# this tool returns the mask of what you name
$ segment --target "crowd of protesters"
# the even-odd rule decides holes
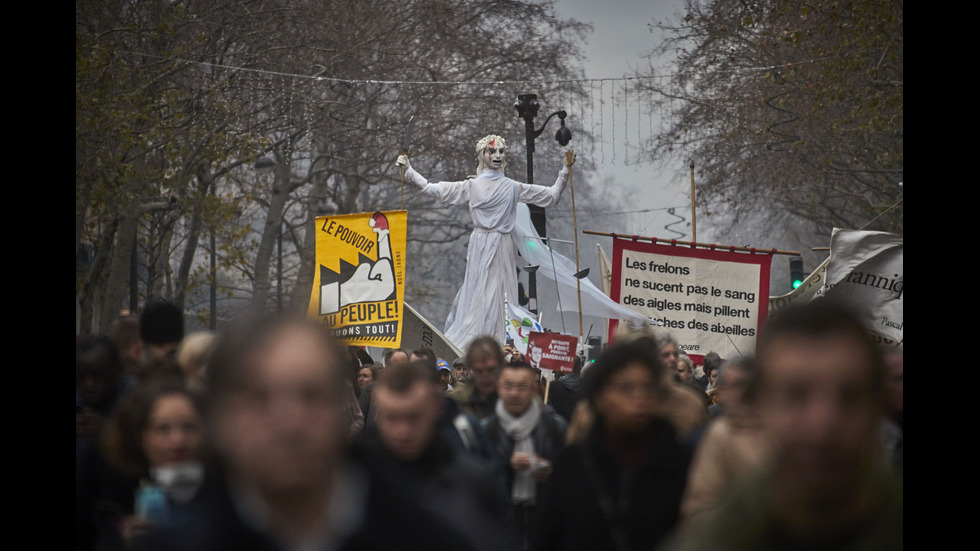
[[[339,346],[314,321],[282,315],[239,320],[218,333],[184,333],[182,312],[166,302],[151,302],[141,315],[121,315],[107,335],[76,338],[76,550],[365,550],[369,549],[482,550],[886,550],[903,548],[903,445],[902,350],[877,348],[847,310],[820,301],[771,314],[751,355],[727,358],[709,352],[700,365],[684,354],[674,336],[658,327],[622,328],[593,364],[576,357],[574,370],[550,381],[513,347],[484,336],[473,341],[461,358],[437,358],[431,349],[389,349],[377,360],[361,348]]]

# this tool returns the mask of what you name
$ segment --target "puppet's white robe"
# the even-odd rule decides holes
[[[517,248],[514,242],[518,203],[527,203],[547,208],[557,203],[568,182],[568,168],[563,166],[554,185],[546,186],[525,184],[508,178],[499,170],[485,169],[477,178],[456,182],[430,183],[410,167],[404,177],[428,196],[443,204],[452,205],[468,204],[475,227],[468,245],[464,281],[453,302],[444,331],[447,338],[464,352],[474,338],[485,335],[493,336],[502,344],[505,338],[505,299],[517,302]]]

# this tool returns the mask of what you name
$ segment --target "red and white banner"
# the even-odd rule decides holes
[[[755,254],[706,249],[693,249],[685,246],[663,245],[614,238],[613,249],[611,298],[658,322],[679,341],[682,350],[699,364],[707,353],[713,351],[725,359],[739,354],[754,353],[756,337],[767,316],[771,254],[763,250]],[[610,322],[610,340],[616,329],[616,322]]]
[[[532,367],[554,371],[573,372],[575,354],[577,349],[578,339],[577,337],[554,333],[531,332],[528,338],[527,352],[526,356]]]

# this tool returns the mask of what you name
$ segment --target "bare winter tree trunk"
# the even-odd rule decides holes
[[[150,235],[151,241],[145,249],[150,253],[146,256],[149,261],[146,286],[147,290],[146,297],[172,297],[170,258],[170,250],[173,239],[174,227],[176,223],[176,217],[171,213],[166,213],[152,227]],[[183,305],[181,301],[177,306],[182,309]]]
[[[308,207],[303,242],[297,247],[300,258],[299,271],[292,290],[290,294],[289,309],[296,312],[302,312],[308,307],[315,275],[315,259],[316,219],[318,212],[315,205],[318,201],[314,199]],[[319,183],[316,187],[322,187]],[[315,195],[316,198],[322,195]]]
[[[178,266],[174,284],[174,302],[179,308],[183,308],[186,300],[187,289],[189,282],[189,276],[198,247],[201,229],[203,225],[203,207],[206,196],[210,191],[213,181],[205,170],[198,170],[198,197],[195,201],[187,234],[188,238]]]
[[[96,249],[96,255],[88,269],[85,280],[79,292],[80,315],[78,332],[82,335],[91,334],[94,328],[94,316],[99,305],[96,297],[102,294],[99,289],[99,284],[105,281],[103,274],[112,248],[112,244],[118,227],[118,219],[112,219],[103,229],[101,238]]]
[[[283,214],[291,191],[290,176],[290,168],[287,162],[278,162],[275,169],[275,181],[266,214],[265,223],[256,254],[256,259],[254,263],[254,275],[252,301],[252,307],[254,311],[262,313],[265,309],[271,285],[271,278],[270,265],[279,235],[282,230]]]
[[[129,287],[127,284],[133,247],[136,237],[137,217],[131,212],[122,212],[119,216],[118,229],[108,264],[108,272],[105,281],[105,295],[101,305],[97,328],[97,333],[105,334],[121,308]]]

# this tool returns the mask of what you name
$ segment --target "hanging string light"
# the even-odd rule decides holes
[[[675,97],[662,92],[674,82],[676,75],[653,74],[595,79],[584,78],[463,81],[430,81],[355,79],[322,75],[304,75],[138,53],[145,57],[199,66],[203,83],[202,96],[216,94],[215,90],[222,88],[217,81],[218,69],[234,71],[239,85],[228,87],[229,94],[222,99],[241,114],[238,120],[246,133],[254,127],[263,112],[274,111],[285,113],[307,129],[303,139],[312,140],[313,102],[321,103],[327,99],[318,96],[318,84],[327,84],[334,92],[365,99],[364,94],[379,97],[393,92],[396,87],[409,86],[423,88],[453,86],[465,91],[493,86],[503,86],[522,89],[537,87],[549,91],[557,97],[559,104],[577,108],[580,122],[586,120],[585,109],[589,111],[587,118],[592,136],[591,153],[595,159],[595,141],[599,142],[599,159],[603,162],[616,162],[620,139],[624,150],[623,162],[627,165],[638,162],[645,151],[642,120],[645,115],[649,143],[659,142],[671,150],[676,138],[667,131],[676,111]],[[841,56],[827,56],[778,66],[747,67],[716,71],[720,73],[743,73],[762,72],[833,59]],[[616,122],[618,108],[622,109],[622,135],[617,133]],[[606,141],[611,141],[611,160],[606,157]],[[270,88],[279,93],[270,101],[266,93]],[[302,107],[293,104],[299,97],[304,99]],[[654,116],[657,120],[658,135],[654,133]],[[635,144],[629,134],[635,132]],[[606,82],[610,91],[606,95]],[[137,53],[114,50],[120,53]],[[635,120],[631,112],[635,108]]]

